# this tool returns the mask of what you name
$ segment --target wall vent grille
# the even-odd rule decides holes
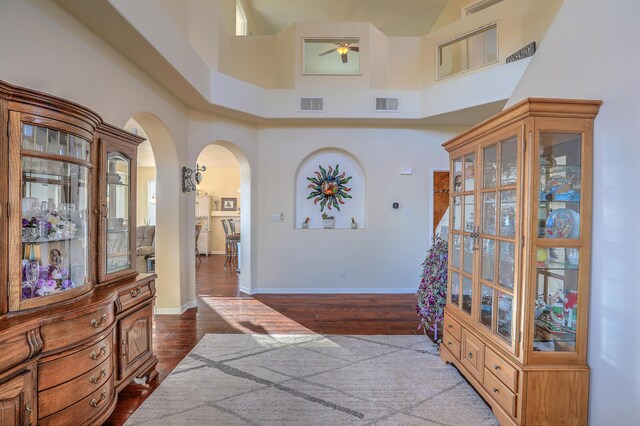
[[[324,111],[324,98],[312,97],[302,97],[300,99],[299,110],[305,112],[320,112]]]
[[[399,112],[399,98],[387,98],[375,97],[375,111],[380,112]]]

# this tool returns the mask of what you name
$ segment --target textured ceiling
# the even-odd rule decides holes
[[[253,15],[257,29],[258,35],[269,35],[276,34],[295,22],[370,22],[388,36],[418,36],[428,33],[442,11],[448,0],[246,0],[249,7],[248,15]]]

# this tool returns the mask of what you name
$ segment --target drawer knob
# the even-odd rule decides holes
[[[500,390],[494,387],[493,390],[492,388],[493,393],[498,393],[499,391]]]
[[[499,370],[500,368],[500,366],[496,365],[492,366],[494,367],[494,370]]]
[[[130,292],[131,297],[136,297],[141,294],[141,289],[139,288],[134,288],[136,289],[132,289]]]
[[[446,343],[448,344],[446,345],[451,346],[452,344],[452,342],[450,341]]]
[[[450,329],[454,328],[453,327],[453,325],[449,324],[448,327]]]
[[[99,323],[96,319],[92,319],[90,322],[90,325],[95,328],[99,328],[106,324],[107,322],[107,314],[103,314]]]
[[[106,400],[107,396],[107,391],[106,389],[102,391],[101,396],[99,400],[93,399],[92,399],[90,403],[91,407],[98,407],[99,404],[105,400]]]
[[[98,354],[92,351],[90,355],[90,358],[94,360],[96,360],[100,358],[105,354],[106,354],[106,346],[102,346]]]
[[[96,384],[100,380],[106,376],[106,369],[102,369],[100,373],[100,377],[98,378],[94,375],[91,376],[90,381],[92,383]]]
[[[473,358],[473,353],[471,352],[468,353],[468,358]]]

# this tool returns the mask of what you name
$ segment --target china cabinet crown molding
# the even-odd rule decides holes
[[[135,270],[135,175],[137,147],[144,139],[102,121],[98,114],[76,103],[0,81],[0,251],[7,254],[0,262],[0,323],[0,423],[9,425],[48,424],[102,424],[115,407],[118,393],[135,378],[155,379],[157,358],[153,353],[151,328],[155,298],[155,274],[138,274]]]
[[[448,291],[440,356],[446,362],[454,364],[491,407],[501,425],[523,425],[588,424],[589,368],[586,363],[590,265],[593,152],[593,122],[601,101],[528,98],[442,144],[450,155],[451,174],[450,189],[449,257]]]

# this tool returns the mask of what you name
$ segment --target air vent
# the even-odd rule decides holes
[[[320,112],[324,111],[324,98],[318,98],[304,97],[300,99],[300,111],[309,112]]]
[[[380,112],[399,112],[399,98],[382,98],[376,97],[375,102],[375,111]]]

